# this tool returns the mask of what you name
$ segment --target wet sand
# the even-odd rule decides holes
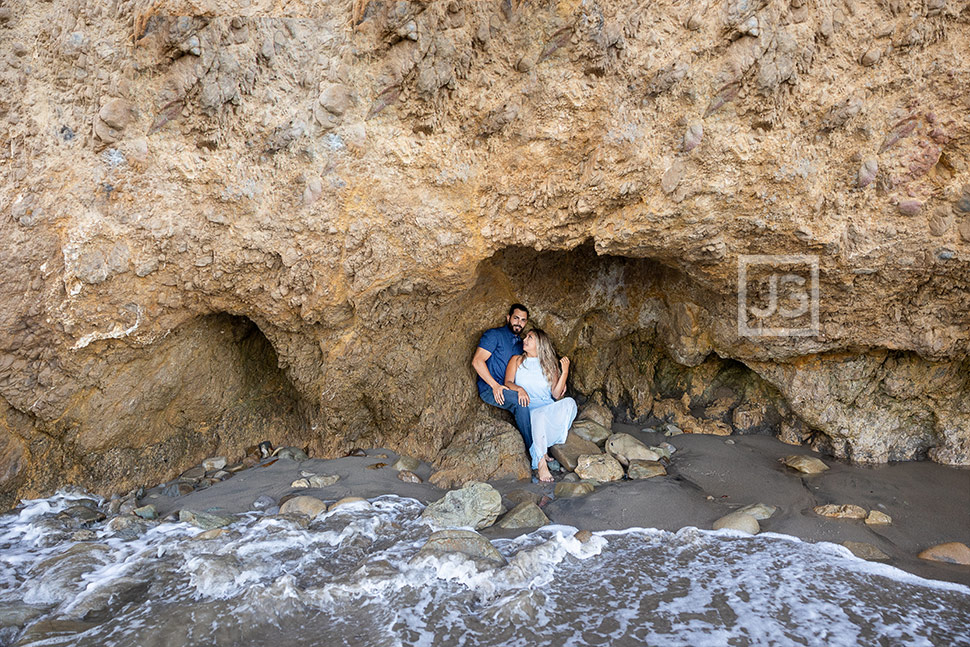
[[[919,560],[917,553],[936,544],[957,541],[970,545],[970,470],[923,462],[902,463],[872,467],[852,465],[764,436],[716,436],[683,434],[669,438],[617,424],[614,430],[632,434],[650,446],[666,440],[677,448],[665,477],[602,484],[588,497],[554,500],[553,485],[509,480],[491,482],[504,496],[520,488],[546,495],[551,499],[542,509],[552,522],[594,530],[650,527],[673,531],[691,526],[709,530],[715,520],[745,505],[762,502],[779,508],[771,518],[759,522],[762,532],[782,533],[813,542],[865,542],[875,546],[891,557],[886,563],[920,576],[970,585],[970,567]],[[297,462],[284,459],[267,466],[246,469],[226,481],[177,498],[159,496],[141,501],[155,504],[161,516],[180,509],[240,513],[251,509],[253,499],[267,494],[277,501],[292,495],[311,495],[328,502],[349,496],[370,498],[389,493],[412,498],[426,504],[441,498],[446,492],[432,485],[402,482],[390,466],[398,456],[385,449],[367,450],[368,456]],[[831,519],[816,515],[814,506],[828,504],[854,504],[891,515],[892,525],[869,526],[860,520]],[[803,475],[783,465],[778,459],[789,454],[805,454],[820,457],[831,469],[817,475]],[[304,472],[340,475],[338,483],[324,488],[294,489],[289,485]],[[495,526],[481,531],[487,537],[507,537],[523,531],[506,531]],[[424,463],[416,473],[426,482],[432,470]],[[374,463],[387,463],[387,468],[366,469]]]

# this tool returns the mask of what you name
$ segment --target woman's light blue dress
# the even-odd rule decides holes
[[[538,358],[527,356],[516,371],[515,383],[523,388],[530,397],[529,407],[532,427],[533,444],[529,449],[533,469],[537,468],[540,459],[546,454],[548,447],[565,442],[567,434],[577,414],[577,404],[571,397],[565,397],[557,401],[553,399],[550,386],[544,375]]]

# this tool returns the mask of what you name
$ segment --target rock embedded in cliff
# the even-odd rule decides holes
[[[328,112],[338,117],[343,116],[350,106],[351,100],[351,92],[344,84],[328,83],[322,90],[318,99],[320,105]]]
[[[882,49],[877,46],[868,49],[860,58],[860,63],[865,67],[870,67],[876,64],[880,59],[882,55]]]
[[[876,158],[868,158],[861,165],[857,173],[857,186],[860,188],[864,188],[871,184],[876,177],[879,166]]]
[[[678,159],[673,162],[666,170],[663,175],[661,181],[661,188],[664,193],[669,194],[673,193],[682,180],[685,172],[685,166],[684,162]]]
[[[701,143],[703,136],[703,123],[696,123],[689,126],[683,137],[682,146],[682,150],[685,152],[689,152],[695,149]]]
[[[922,203],[918,200],[912,199],[899,200],[897,207],[900,213],[909,216],[913,216],[918,215],[922,207]]]

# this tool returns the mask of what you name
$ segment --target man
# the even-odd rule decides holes
[[[523,354],[522,341],[519,336],[528,321],[528,310],[524,305],[516,303],[511,306],[508,313],[506,325],[488,330],[482,335],[472,361],[472,366],[478,376],[477,382],[480,397],[487,403],[512,412],[527,449],[532,445],[531,422],[527,396],[521,405],[516,391],[504,388],[505,375],[508,362],[513,356]]]

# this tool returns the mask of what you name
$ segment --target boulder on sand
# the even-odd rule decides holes
[[[624,474],[623,469],[619,462],[612,457],[606,454],[597,454],[595,455],[584,455],[579,457],[578,463],[575,471],[578,476],[583,479],[590,479],[602,482],[622,480]]]
[[[503,510],[501,496],[491,485],[475,482],[456,490],[449,491],[444,497],[428,505],[422,515],[437,525],[445,527],[471,527],[477,530],[492,525]]]
[[[629,434],[618,433],[610,436],[605,445],[606,452],[620,462],[623,466],[627,466],[631,460],[659,461],[660,457],[657,453],[651,450],[644,444]]]
[[[561,464],[564,469],[571,472],[575,471],[580,456],[585,455],[593,455],[601,453],[600,448],[596,445],[588,440],[569,431],[565,443],[549,447],[549,454],[557,461]]]

